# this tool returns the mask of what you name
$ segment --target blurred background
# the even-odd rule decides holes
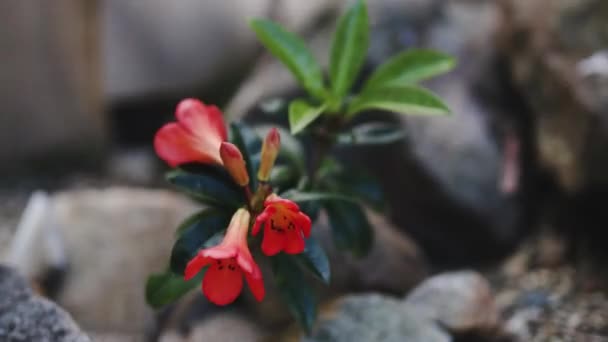
[[[448,118],[398,117],[386,112],[366,115],[401,123],[406,133],[405,141],[381,147],[366,147],[356,153],[342,148],[335,152],[378,178],[388,202],[386,213],[370,213],[377,237],[369,257],[359,260],[329,250],[335,275],[330,289],[323,289],[319,331],[306,341],[344,340],[364,322],[367,333],[397,330],[391,338],[357,332],[359,340],[468,341],[608,341],[607,259],[604,246],[608,224],[608,2],[604,0],[368,0],[372,32],[365,74],[391,56],[410,47],[430,47],[458,57],[457,69],[426,84],[444,99],[455,114]],[[299,334],[274,296],[255,306],[247,296],[229,310],[214,308],[197,293],[158,313],[147,307],[144,300],[145,277],[165,269],[176,225],[198,206],[170,190],[162,179],[166,167],[153,154],[152,139],[158,128],[172,119],[176,102],[189,96],[223,107],[227,120],[245,119],[250,122],[285,123],[287,101],[301,92],[288,72],[261,48],[247,24],[251,17],[271,18],[305,37],[316,57],[326,66],[336,18],[350,2],[337,0],[181,0],[177,1],[67,0],[0,1],[0,163],[0,260],[16,269],[39,294],[51,299],[71,315],[75,323],[59,308],[56,326],[64,327],[55,340],[83,333],[99,341],[299,340]],[[15,291],[14,272],[3,268],[0,273],[0,297]],[[21,314],[9,299],[0,303],[0,327]]]

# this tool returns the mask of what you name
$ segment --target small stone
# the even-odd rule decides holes
[[[233,312],[223,312],[212,316],[196,324],[187,336],[183,336],[176,332],[172,331],[165,332],[160,338],[158,342],[186,342],[209,341],[235,342],[260,340],[265,334],[260,327],[254,324],[252,319]]]
[[[449,329],[456,332],[479,331],[490,331],[497,327],[499,314],[490,285],[484,277],[473,271],[460,271],[440,274],[427,279],[410,293],[405,300],[405,305],[413,308],[418,314],[438,322]]]
[[[13,270],[4,266],[0,266],[0,341],[11,342],[41,341],[58,342],[87,342],[91,341],[79,328],[68,313],[52,302],[34,295],[32,291],[25,280]]]
[[[370,341],[385,342],[419,341],[430,342],[446,342],[451,341],[451,337],[434,323],[410,308],[401,304],[399,300],[377,294],[363,294],[346,296],[338,300],[326,311],[321,313],[315,329],[310,337],[304,337],[300,341],[313,342],[366,342]]]

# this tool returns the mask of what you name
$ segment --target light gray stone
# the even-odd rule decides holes
[[[409,294],[405,300],[405,305],[410,307],[420,315],[437,322],[449,329],[456,332],[477,331],[488,331],[497,327],[499,314],[490,285],[484,277],[473,271],[461,271],[439,274],[424,281]]]

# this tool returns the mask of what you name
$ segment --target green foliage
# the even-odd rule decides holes
[[[355,97],[349,105],[347,115],[351,116],[364,110],[375,109],[385,110],[403,114],[418,115],[444,115],[449,114],[449,110],[445,104],[436,96],[431,92],[416,86],[389,86],[382,88],[372,88]]]
[[[293,134],[297,134],[305,128],[322,114],[326,107],[326,105],[314,106],[303,100],[299,99],[291,102],[289,108],[289,122],[292,135]]]
[[[300,38],[289,32],[279,25],[270,21],[264,20],[252,20],[251,26],[258,38],[266,48],[290,70],[305,90],[315,97],[322,100],[328,96],[324,86],[322,70],[305,44]]]
[[[298,266],[294,257],[280,253],[271,259],[273,271],[277,287],[282,298],[287,305],[290,311],[300,326],[305,329],[309,334],[316,318],[317,308],[317,301],[311,288],[306,282],[303,274]]]
[[[366,5],[362,0],[358,0],[340,19],[332,42],[329,71],[330,75],[332,92],[335,97],[340,99],[345,96],[352,86],[365,60],[369,43],[369,26]]]
[[[369,122],[360,124],[345,132],[338,134],[335,141],[339,144],[348,145],[383,145],[393,143],[401,140],[405,137],[405,133],[400,125],[381,122]]]
[[[306,241],[305,249],[303,253],[295,256],[300,263],[314,274],[314,275],[325,283],[329,284],[331,275],[330,266],[328,258],[322,247],[319,244],[314,238],[310,237]]]
[[[181,275],[177,275],[171,272],[167,272],[165,273],[150,275],[146,283],[145,297],[148,304],[155,309],[158,309],[175,301],[185,294],[198,286],[201,282],[204,271],[196,277],[186,282]]]
[[[203,171],[199,173],[194,173],[179,169],[175,169],[167,174],[166,179],[180,190],[188,194],[206,204],[216,206],[231,208],[237,208],[241,206],[244,201],[243,195],[241,190],[232,180],[225,170],[208,166],[210,167],[200,167]]]
[[[449,71],[454,67],[455,61],[453,57],[444,54],[436,51],[423,49],[412,49],[395,56],[376,69],[374,73],[369,77],[365,84],[364,89],[381,88],[388,86],[398,86],[411,85]]]

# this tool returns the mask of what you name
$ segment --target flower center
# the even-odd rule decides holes
[[[292,220],[289,219],[287,215],[276,214],[271,218],[270,223],[270,229],[278,233],[284,234],[286,230],[292,231],[296,229],[295,225]]]
[[[216,260],[215,266],[218,270],[222,271],[226,270],[227,271],[237,271],[239,268],[236,262],[235,258],[231,258],[227,259],[220,259]]]

